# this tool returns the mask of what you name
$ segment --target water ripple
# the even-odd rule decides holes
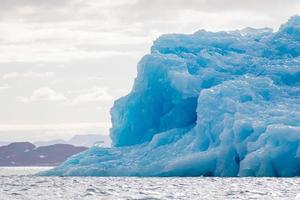
[[[195,178],[163,178],[109,177],[51,177],[23,176],[0,176],[0,199],[11,200],[25,200],[29,199],[44,200],[74,200],[108,200],[112,199],[145,200],[170,199],[240,199],[292,199],[300,199],[300,178],[205,178],[201,177]]]

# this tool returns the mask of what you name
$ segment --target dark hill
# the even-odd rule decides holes
[[[77,147],[72,145],[66,144],[58,144],[47,146],[37,147],[31,143],[27,142],[19,142],[15,143],[12,143],[8,145],[0,147],[0,166],[55,166],[61,163],[71,156],[87,149],[86,147]]]

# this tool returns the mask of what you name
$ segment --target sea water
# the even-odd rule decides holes
[[[223,199],[300,199],[300,178],[228,178],[206,177],[183,177],[161,178],[117,177],[46,177],[34,176],[37,172],[49,169],[50,168],[29,167],[21,168],[0,168],[0,200],[53,200],[64,200],[81,199],[85,200],[118,199]]]

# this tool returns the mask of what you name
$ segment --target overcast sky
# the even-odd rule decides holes
[[[109,110],[115,99],[129,92],[136,74],[136,64],[143,55],[149,52],[153,40],[163,33],[192,33],[200,29],[206,29],[211,31],[237,29],[248,26],[257,27],[270,27],[276,29],[291,16],[300,13],[300,0],[294,0],[149,0],[0,0],[0,141],[28,141],[47,140],[60,138],[67,139],[75,134],[96,133],[109,134],[110,120]]]

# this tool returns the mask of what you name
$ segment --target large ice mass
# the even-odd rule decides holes
[[[246,28],[238,31],[222,32],[209,32],[202,30],[190,35],[182,34],[174,34],[164,35],[157,39],[151,49],[151,53],[142,58],[138,65],[138,74],[131,93],[116,101],[111,111],[112,121],[111,136],[113,144],[113,148],[103,148],[95,147],[72,157],[60,166],[42,174],[46,175],[83,176],[300,176],[300,16],[294,16],[276,32],[266,28],[260,29]]]

